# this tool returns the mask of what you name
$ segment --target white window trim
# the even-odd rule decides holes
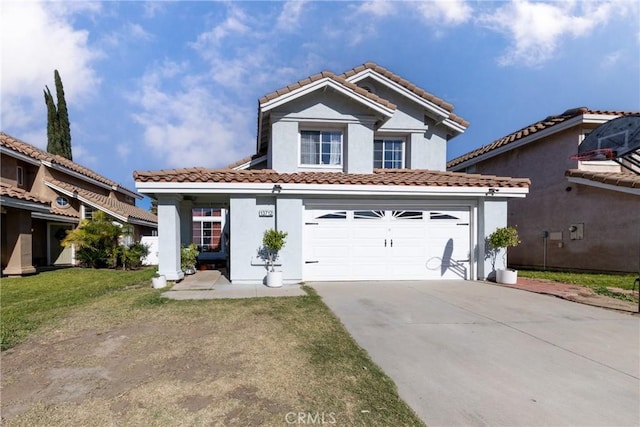
[[[374,136],[373,153],[373,157],[372,162],[375,163],[375,147],[375,142],[379,140],[383,141],[383,157],[382,161],[383,165],[377,168],[386,169],[397,169],[399,168],[384,168],[384,141],[402,141],[402,152],[401,167],[400,169],[406,169],[406,166],[407,138],[402,136]],[[375,164],[373,166],[375,170],[376,168]]]
[[[16,182],[18,187],[23,187],[25,186],[24,179],[24,168],[21,166],[17,166],[16,169]]]
[[[301,127],[298,132],[297,155],[298,167],[301,168],[337,170],[342,170],[344,166],[345,137],[345,130],[340,127],[325,126],[327,127]],[[301,135],[303,131],[328,132],[335,132],[339,131],[341,134],[341,151],[340,164],[334,165],[310,164],[302,163],[301,144],[302,144]]]

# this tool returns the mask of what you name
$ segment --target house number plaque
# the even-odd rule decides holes
[[[259,217],[273,217],[273,210],[259,210],[258,213]]]

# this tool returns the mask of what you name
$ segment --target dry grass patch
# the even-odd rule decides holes
[[[315,417],[324,414],[325,421],[335,420],[336,425],[421,425],[420,421],[405,403],[400,400],[393,382],[376,367],[317,296],[236,300],[170,301],[159,298],[158,292],[150,289],[130,289],[102,296],[92,303],[74,310],[62,319],[44,327],[21,344],[3,353],[2,413],[7,425],[142,425],[146,426],[187,425],[285,425],[301,412]]]

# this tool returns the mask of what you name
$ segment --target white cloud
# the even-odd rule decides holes
[[[231,6],[226,19],[221,23],[215,26],[209,31],[201,34],[193,45],[197,47],[207,46],[212,43],[218,45],[222,40],[231,36],[236,36],[245,34],[250,31],[250,26],[245,22],[249,20],[249,18],[244,12],[243,10],[237,7]]]
[[[290,31],[299,27],[300,23],[300,18],[307,1],[305,0],[293,0],[284,2],[282,11],[278,17],[276,27],[281,30]]]
[[[385,17],[394,14],[396,10],[394,3],[390,0],[374,0],[372,1],[365,1],[358,7],[357,11],[358,13],[367,14],[373,15],[377,17]]]
[[[610,2],[579,2],[573,1],[546,3],[534,2],[523,0],[516,0],[497,9],[492,13],[482,15],[478,20],[479,24],[504,34],[510,39],[511,46],[499,60],[500,64],[505,65],[522,64],[528,66],[537,66],[547,61],[555,55],[565,37],[580,37],[588,35],[595,27],[608,21],[615,9],[614,5]],[[624,7],[624,2],[616,5]]]
[[[472,12],[472,8],[467,4],[465,0],[438,0],[436,1],[423,1],[415,3],[416,8],[424,19],[429,23],[452,26],[463,24],[471,18]]]
[[[188,69],[182,64],[166,62],[150,70],[142,79],[140,91],[132,96],[130,100],[140,105],[142,111],[134,115],[134,120],[144,128],[144,142],[150,153],[169,167],[189,167],[193,166],[220,167],[233,162],[251,153],[254,148],[255,138],[254,133],[248,130],[255,129],[255,112],[233,104],[209,85],[203,84],[202,78],[187,75]],[[173,91],[169,90],[169,80],[180,80],[181,88]]]
[[[97,12],[96,4],[74,4],[77,2],[53,3],[19,2],[3,2],[0,35],[2,42],[2,66],[0,92],[2,103],[1,121],[3,129],[31,131],[28,127],[47,125],[42,92],[46,84],[53,89],[53,70],[58,69],[61,75],[65,91],[65,97],[68,103],[78,103],[95,93],[99,81],[92,64],[101,54],[89,45],[87,31],[74,28],[71,23],[74,12]]]

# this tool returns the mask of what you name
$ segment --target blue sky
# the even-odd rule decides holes
[[[130,188],[134,188],[132,171],[198,166],[221,167],[255,152],[257,98],[322,70],[341,73],[367,61],[375,62],[454,105],[456,113],[472,123],[465,133],[449,142],[448,159],[493,141],[521,127],[573,107],[584,106],[594,109],[640,110],[640,6],[636,0],[539,2],[529,1],[499,2],[454,0],[409,2],[405,1],[175,2],[14,2],[3,0],[0,4],[0,33],[2,44],[1,107],[0,125],[3,132],[45,149],[46,145],[46,111],[42,92],[46,84],[53,90],[53,69],[60,70],[70,115],[74,160]]]

